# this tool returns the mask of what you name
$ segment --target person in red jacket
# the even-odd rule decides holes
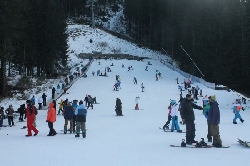
[[[28,137],[31,136],[32,136],[31,130],[33,130],[35,132],[34,136],[36,136],[37,135],[39,131],[33,126],[33,123],[36,117],[37,111],[36,107],[33,105],[32,105],[30,100],[27,100],[26,103],[27,104],[26,113],[27,122],[28,134],[24,136]]]
[[[54,107],[54,103],[52,101],[49,105],[49,109],[48,109],[46,122],[48,122],[48,126],[50,130],[48,135],[46,136],[53,136],[57,134],[53,127],[53,124],[56,120],[56,111]]]

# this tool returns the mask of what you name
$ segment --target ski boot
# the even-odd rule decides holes
[[[74,136],[76,137],[80,137],[79,133],[78,133]]]
[[[244,121],[241,117],[240,121],[243,123]]]
[[[186,147],[186,143],[184,138],[183,140],[182,138],[181,147]]]

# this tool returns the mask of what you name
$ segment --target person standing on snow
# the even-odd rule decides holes
[[[178,113],[179,115],[178,107],[179,109],[178,105],[175,100],[171,100],[171,113],[170,113],[172,121],[171,130],[172,133],[176,127],[177,132],[180,132],[181,134],[182,130],[181,131],[178,123]]]
[[[60,92],[60,90],[61,88],[59,84],[57,86],[57,94],[61,93]]]
[[[42,97],[40,97],[38,98],[38,102],[39,108],[37,109],[41,110],[42,108],[42,104],[43,100]]]
[[[6,109],[5,112],[7,115],[8,119],[8,123],[10,127],[14,126],[13,116],[14,112],[13,107],[12,105],[9,105],[9,108]]]
[[[210,127],[208,120],[208,115],[210,110],[210,106],[209,99],[208,98],[204,98],[203,101],[203,114],[207,120],[208,131],[207,136],[208,142],[212,142],[212,139]]]
[[[181,116],[182,120],[186,123],[186,143],[190,145],[193,143],[197,143],[198,142],[194,140],[195,136],[195,125],[194,123],[195,117],[193,109],[197,109],[202,110],[204,109],[202,107],[197,105],[193,103],[193,99],[192,99],[190,94],[187,94],[185,99],[183,99],[181,109]]]
[[[46,98],[47,96],[44,92],[42,96],[43,102],[43,106],[46,106]]]
[[[118,97],[116,100],[115,112],[116,110],[116,116],[123,116],[122,111],[122,103],[120,99]]]
[[[163,129],[164,131],[169,129],[169,125],[171,120],[171,102],[170,105],[168,107],[169,112],[168,113],[168,119],[164,126],[163,125]]]
[[[28,134],[24,136],[28,137],[31,136],[32,136],[32,131],[31,133],[32,129],[35,133],[34,135],[35,137],[38,133],[39,132],[33,124],[36,118],[37,112],[37,110],[35,106],[33,105],[32,105],[30,100],[27,100],[26,103],[27,104],[26,113],[27,122]]]
[[[219,134],[219,130],[220,116],[220,112],[217,101],[216,100],[216,96],[214,95],[209,97],[210,109],[208,113],[208,122],[210,126],[211,135],[213,136],[213,143],[212,145],[216,147],[220,147],[222,146],[222,142]]]
[[[86,123],[87,110],[83,103],[82,99],[79,103],[79,107],[78,105],[74,113],[76,117],[76,133],[75,137],[80,137],[80,128],[82,131],[82,135],[84,139],[86,136],[86,126],[85,121]]]
[[[65,121],[64,128],[64,134],[68,133],[67,132],[68,121],[69,123],[70,121],[70,133],[72,133],[73,125],[73,118],[74,114],[73,107],[70,103],[70,102],[67,101],[67,104],[64,108],[64,109],[63,113]]]
[[[143,82],[142,81],[141,86],[142,92],[144,92],[145,87]]]
[[[52,99],[54,99],[55,95],[55,91],[56,91],[54,87],[52,89]]]
[[[140,98],[138,97],[136,97],[135,100],[136,105],[135,106],[135,110],[139,110],[139,102]]]
[[[46,136],[55,136],[57,134],[53,127],[53,124],[56,120],[56,111],[54,107],[54,103],[52,101],[49,105],[49,108],[47,114],[46,122],[48,122],[48,126],[50,130],[48,135]]]
[[[137,84],[137,80],[135,76],[133,80],[134,84]]]

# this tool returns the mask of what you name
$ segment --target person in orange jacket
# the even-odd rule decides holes
[[[56,120],[56,111],[54,107],[54,103],[52,101],[49,105],[49,109],[48,109],[46,122],[48,122],[48,126],[50,130],[48,135],[46,136],[55,136],[57,134],[53,127],[53,124]]]

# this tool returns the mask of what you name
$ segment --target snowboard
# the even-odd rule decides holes
[[[169,129],[163,130],[163,128],[159,127],[159,129],[164,131],[165,132],[171,132],[171,130]],[[184,131],[180,132],[176,132],[179,133],[187,133]],[[175,131],[176,131],[176,130],[175,129]]]
[[[196,147],[195,145],[186,145],[186,147],[183,147],[179,145],[170,145],[170,147],[175,147],[188,148],[228,148],[231,146],[228,146],[216,147],[212,145],[208,145],[200,147]]]
[[[242,145],[246,147],[250,148],[250,142],[244,141],[238,138],[237,137],[238,141],[236,142],[238,142]]]

